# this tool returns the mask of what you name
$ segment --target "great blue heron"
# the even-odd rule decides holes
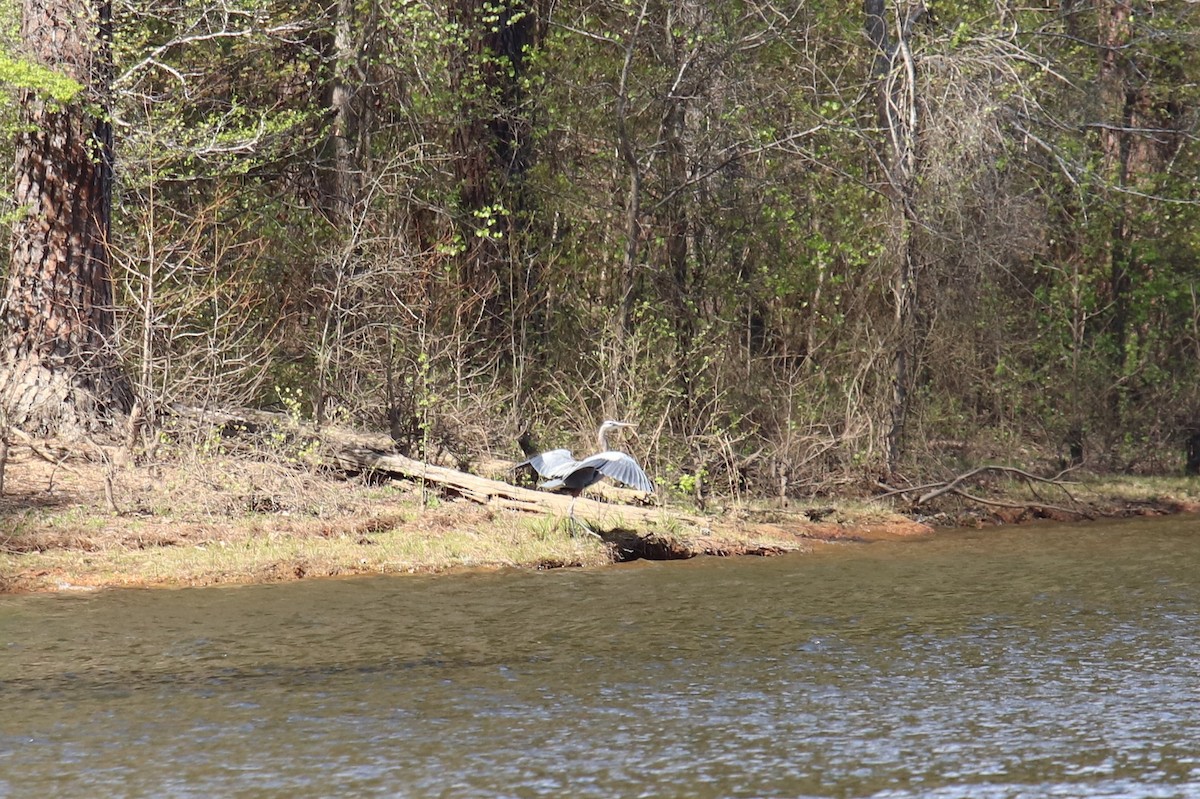
[[[560,491],[571,494],[572,500],[569,509],[569,519],[578,524],[573,515],[574,502],[586,488],[607,477],[638,490],[649,492],[655,491],[653,483],[634,458],[625,453],[611,449],[607,437],[608,432],[634,425],[626,422],[606,420],[601,425],[598,431],[599,452],[577,462],[568,449],[558,449],[534,455],[516,467],[530,465],[546,481],[539,484],[540,488]],[[590,532],[586,525],[580,525]]]

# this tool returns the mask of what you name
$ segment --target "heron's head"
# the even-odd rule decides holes
[[[635,424],[622,421],[606,420],[601,425],[598,433],[598,437],[601,449],[608,450],[609,446],[606,438],[608,433],[623,428],[635,428]]]

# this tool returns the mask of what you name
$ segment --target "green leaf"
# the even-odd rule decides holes
[[[9,87],[20,90],[31,90],[56,103],[65,105],[76,99],[83,90],[82,84],[61,73],[31,61],[0,52],[0,82]]]

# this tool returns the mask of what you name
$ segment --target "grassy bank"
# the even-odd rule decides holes
[[[997,506],[968,505],[952,497],[917,518],[896,513],[889,504],[847,499],[791,507],[727,508],[705,517],[683,506],[668,508],[650,530],[622,531],[600,525],[604,540],[572,533],[564,519],[542,514],[493,510],[468,501],[447,501],[403,482],[348,479],[295,465],[229,457],[197,458],[149,467],[123,467],[80,461],[53,463],[24,448],[13,449],[0,508],[0,592],[66,590],[113,586],[176,586],[274,581],[339,575],[435,572],[461,569],[593,567],[636,556],[634,542],[649,543],[662,557],[687,557],[699,554],[768,554],[809,549],[818,541],[855,540],[928,532],[930,524],[1015,522],[1053,515],[1019,507],[1038,498],[1024,482],[995,480],[985,487]],[[1200,508],[1200,492],[1194,480],[1142,478],[1075,483],[1069,488],[1073,505],[1095,515],[1188,511]]]
[[[466,500],[449,501],[403,482],[346,478],[295,465],[225,457],[195,459],[146,467],[119,468],[78,460],[54,464],[23,448],[14,448],[7,468],[5,492],[0,499],[0,592],[66,590],[110,586],[177,586],[270,581],[324,576],[429,572],[465,569],[583,567],[604,565],[623,558],[620,533],[602,529],[607,541],[572,532],[565,520],[548,515],[493,510]],[[702,552],[784,551],[805,546],[801,539],[772,530],[755,533],[744,525],[728,524],[718,534],[710,527],[677,522],[666,514],[649,534],[679,557]]]

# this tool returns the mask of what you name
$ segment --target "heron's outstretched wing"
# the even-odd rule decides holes
[[[593,467],[605,476],[638,490],[646,492],[654,492],[654,484],[638,464],[635,459],[624,453],[616,451],[606,451],[589,457],[575,465],[576,468]]]
[[[517,466],[531,465],[539,475],[545,478],[552,478],[561,477],[570,472],[576,464],[570,451],[566,449],[557,449],[534,455]]]

